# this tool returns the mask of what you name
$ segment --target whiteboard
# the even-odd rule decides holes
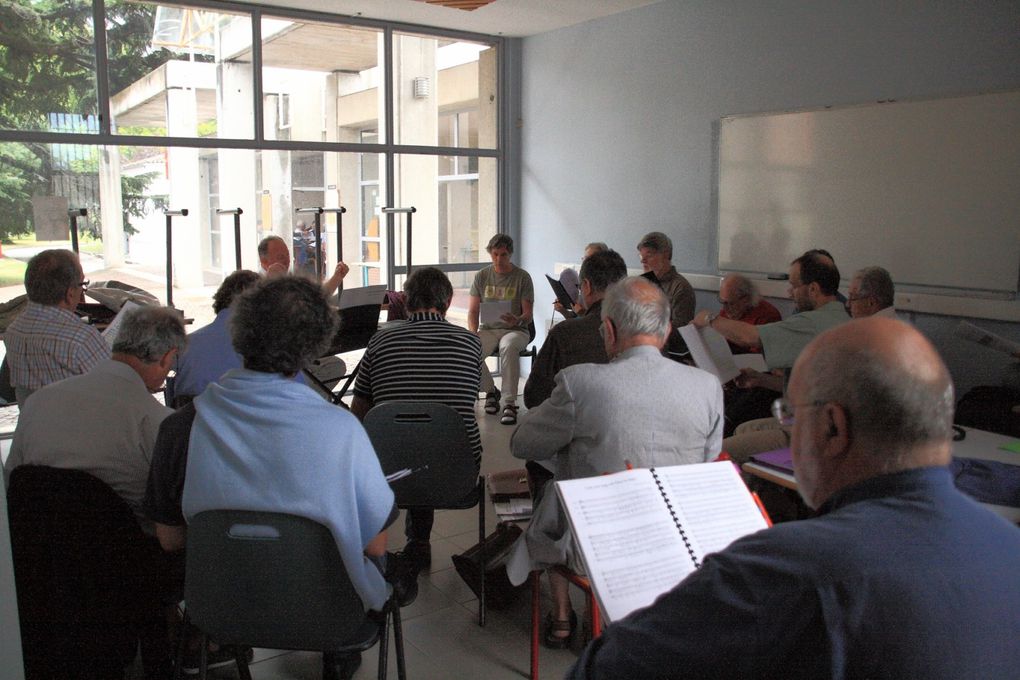
[[[1010,297],[1017,292],[1020,273],[1020,92],[1006,92],[926,101],[892,102],[823,110],[725,117],[720,122],[718,196],[719,270],[762,274],[787,272],[789,262],[811,247],[828,249],[836,259],[844,279],[863,266],[880,265],[889,270],[895,283],[944,289],[951,294],[967,291]]]

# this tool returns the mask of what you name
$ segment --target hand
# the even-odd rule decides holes
[[[348,274],[350,269],[348,265],[342,261],[338,261],[335,267],[334,276],[338,276],[341,280]]]
[[[562,316],[564,313],[564,308],[558,300],[553,302],[554,311],[561,314]]]
[[[759,387],[766,375],[751,368],[741,368],[741,374],[735,377],[734,381],[737,387],[745,389]]]
[[[709,326],[711,313],[707,310],[702,310],[693,318],[691,322],[696,328],[701,329]]]
[[[520,317],[514,315],[510,313],[507,313],[500,316],[502,321],[510,326],[516,326],[520,325]]]

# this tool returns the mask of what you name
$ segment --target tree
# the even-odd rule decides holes
[[[54,117],[61,114],[82,132],[96,129],[95,118],[98,110],[92,12],[90,0],[0,0],[0,128],[26,131],[52,129]],[[5,143],[0,148],[0,237],[30,232],[32,219],[31,196],[39,194],[52,194],[51,181],[55,168],[51,145],[35,143]],[[127,0],[107,0],[108,75],[111,92],[119,91],[173,56],[169,51],[152,49],[150,43],[155,5],[138,4]],[[136,204],[149,178],[137,177],[122,179],[124,197],[134,197],[135,204],[126,205],[126,215],[139,214]]]

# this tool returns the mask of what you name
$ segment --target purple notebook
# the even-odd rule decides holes
[[[754,462],[786,472],[793,473],[794,470],[791,453],[789,447],[754,455],[751,458]]]

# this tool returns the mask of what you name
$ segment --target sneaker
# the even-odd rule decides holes
[[[503,409],[500,421],[502,425],[513,425],[517,423],[517,414],[518,410],[516,404],[507,404]]]
[[[484,410],[488,414],[495,414],[499,411],[500,391],[497,389],[487,394],[486,397]]]
[[[207,668],[211,669],[236,664],[236,653],[239,647],[232,645],[224,645],[213,651],[207,651]],[[197,675],[200,671],[200,651],[196,649],[188,649],[183,658],[181,670],[187,675]],[[253,650],[250,646],[240,647],[245,661],[249,663],[253,660]]]

